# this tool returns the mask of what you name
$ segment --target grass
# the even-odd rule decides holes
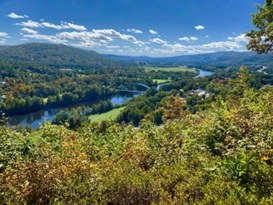
[[[171,82],[173,80],[159,79],[153,79],[153,83],[160,84]]]
[[[182,67],[145,67],[145,71],[148,72],[153,72],[151,71],[157,72],[161,71],[164,72],[190,72],[197,73],[196,69],[192,68]]]
[[[48,98],[43,98],[43,102],[45,105],[48,101]]]
[[[119,107],[121,108],[117,108],[105,113],[100,114],[90,115],[88,119],[92,122],[99,123],[103,121],[115,120],[115,119],[125,107]]]

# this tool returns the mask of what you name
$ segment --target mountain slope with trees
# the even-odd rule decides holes
[[[181,65],[194,66],[200,68],[211,69],[215,70],[216,68],[221,69],[229,67],[234,69],[240,67],[241,65],[245,65],[254,70],[258,70],[263,66],[267,66],[273,71],[272,55],[268,54],[257,54],[253,52],[235,52],[219,52],[203,54],[190,55],[186,55],[171,57],[151,58],[153,57],[137,57],[125,56],[107,55],[112,59],[124,61],[132,61],[140,65],[151,64],[164,66],[169,65]]]
[[[91,68],[112,67],[121,66],[118,62],[95,52],[81,49],[69,46],[59,44],[39,43],[31,43],[27,44],[23,44],[14,46],[2,47],[0,50],[0,60],[5,61],[14,61],[24,63],[36,64],[49,66],[53,67],[68,68],[80,68],[84,69]]]

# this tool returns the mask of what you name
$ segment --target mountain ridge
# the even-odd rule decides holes
[[[61,44],[41,43],[28,43],[12,46],[7,46],[0,48],[0,60],[5,61],[14,61],[28,63],[33,63],[33,62],[44,65],[57,67],[82,68],[93,68],[113,66],[118,66],[119,64],[118,62],[98,53],[94,51],[86,50],[74,47]]]
[[[79,68],[79,69],[107,67],[123,67],[135,65],[155,65],[159,66],[172,65],[180,65],[200,67],[204,66],[207,67],[211,66],[223,68],[226,67],[236,67],[244,65],[254,68],[265,66],[273,68],[272,55],[268,54],[257,54],[253,52],[238,52],[234,51],[222,52],[188,55],[184,55],[169,57],[132,56],[105,54],[101,54],[94,51],[61,44],[43,43],[28,43],[26,44],[8,46],[0,46],[0,60],[5,61],[11,61],[40,64],[53,67]]]
[[[107,56],[113,59],[117,60],[132,61],[140,63],[144,63],[167,64],[169,63],[176,64],[195,65],[206,64],[218,66],[227,66],[250,65],[259,65],[273,66],[272,61],[272,54],[257,54],[253,52],[248,51],[244,52],[228,51],[226,52],[219,52],[200,54],[184,55],[169,57],[159,57],[137,56],[129,56],[107,55]]]

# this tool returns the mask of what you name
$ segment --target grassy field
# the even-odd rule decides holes
[[[171,82],[172,80],[156,79],[153,79],[153,83],[159,84],[168,83],[166,82]]]
[[[170,72],[192,72],[197,73],[196,69],[192,68],[180,67],[145,67],[145,71],[148,72],[153,72],[151,71],[159,72],[157,71]]]
[[[120,113],[124,108],[125,110],[125,107],[120,107],[122,108],[117,108],[105,113],[92,115],[89,116],[89,120],[92,122],[101,123],[99,122],[105,121],[114,120]]]

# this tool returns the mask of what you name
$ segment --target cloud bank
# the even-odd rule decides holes
[[[85,26],[72,23],[67,22],[63,22],[60,24],[59,25],[48,22],[42,21],[43,22],[32,21],[34,20],[29,20],[20,23],[16,23],[17,26],[19,26],[31,28],[47,28],[59,30],[71,29],[79,31],[84,31],[88,29]]]

